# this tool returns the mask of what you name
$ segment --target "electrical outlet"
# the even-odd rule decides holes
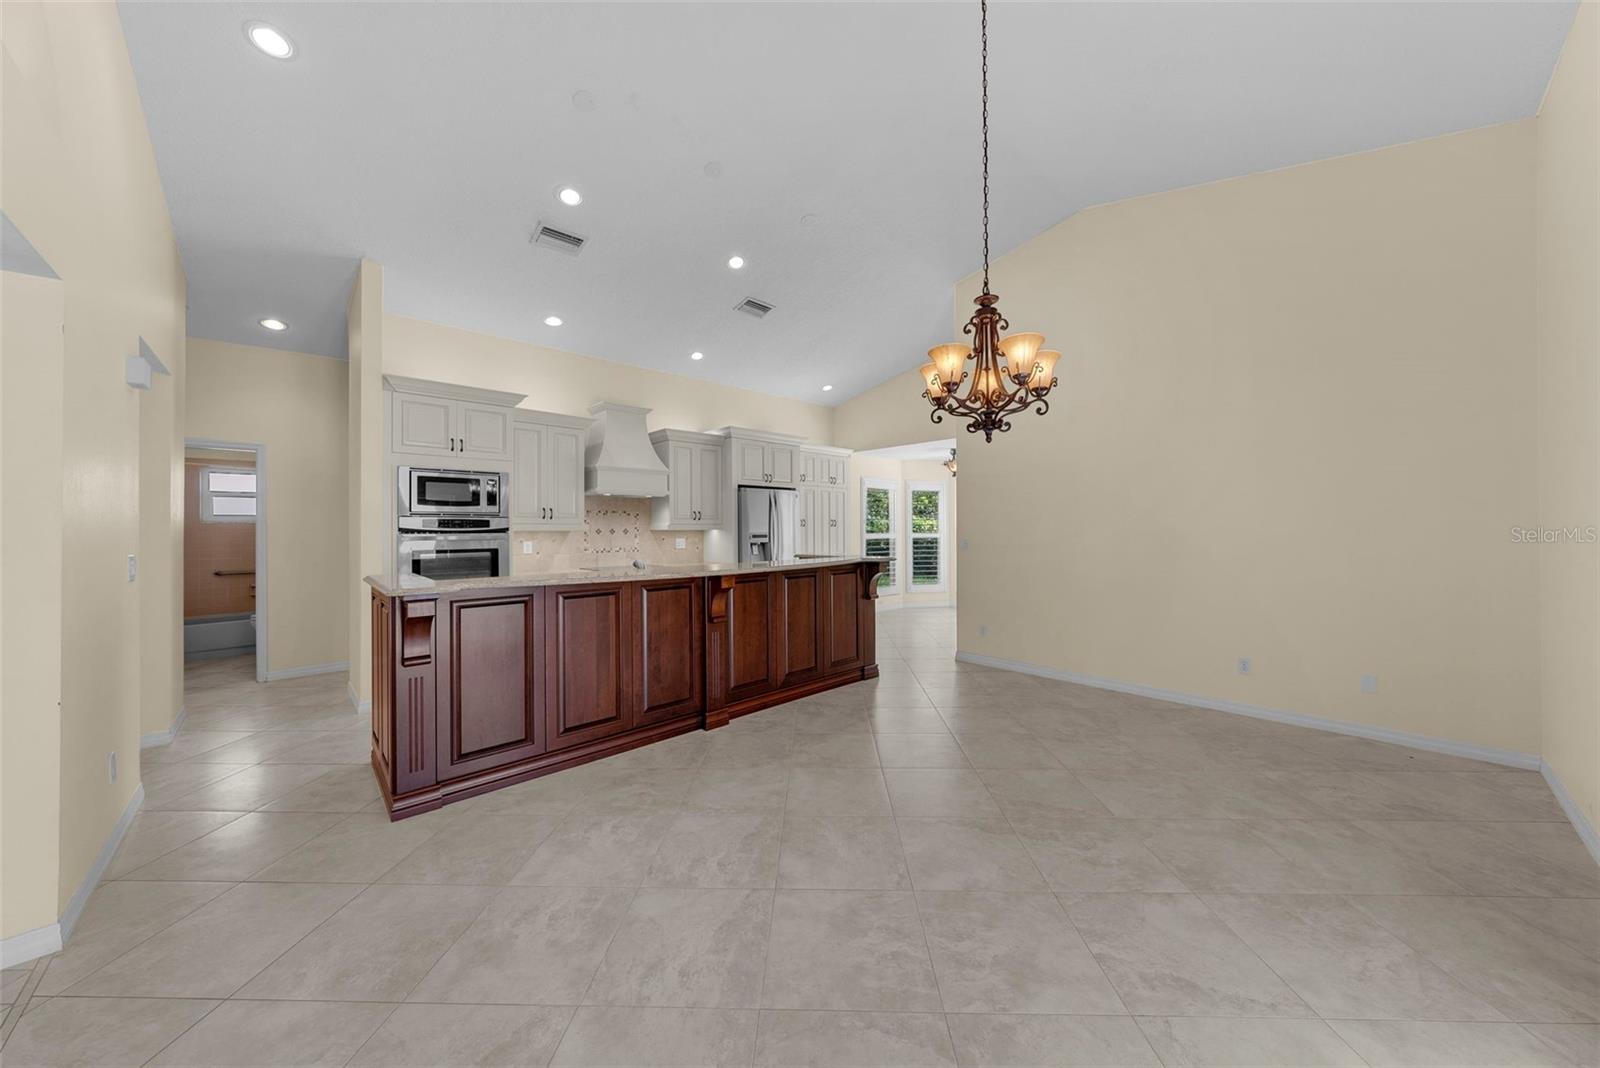
[[[1363,694],[1373,694],[1377,692],[1378,688],[1378,677],[1374,674],[1363,674],[1360,680],[1360,689]]]
[[[682,537],[675,538],[675,548],[679,550],[684,550],[687,546],[686,538]]]
[[[533,542],[530,540],[521,540],[521,551],[523,555],[531,555],[533,552]]]
[[[129,582],[135,582],[137,574],[137,558],[135,554],[129,554],[127,557],[127,578]]]
[[[116,751],[111,751],[107,757],[107,763],[108,779],[109,783],[114,784],[117,782],[118,774],[118,764]]]
[[[1250,675],[1252,666],[1251,658],[1247,657],[1240,657],[1237,661],[1237,672],[1242,675]]]

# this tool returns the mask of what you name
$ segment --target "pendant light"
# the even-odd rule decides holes
[[[998,296],[991,292],[989,277],[989,199],[987,53],[987,0],[981,0],[982,176],[983,289],[974,302],[979,306],[962,331],[973,340],[936,346],[928,352],[930,362],[922,366],[923,396],[932,405],[931,420],[940,424],[946,415],[966,420],[968,433],[982,432],[987,443],[995,433],[1011,429],[1010,417],[1035,406],[1041,416],[1049,410],[1048,393],[1058,383],[1053,372],[1061,353],[1043,348],[1044,335],[1036,333],[1001,334],[1010,327],[998,308]]]

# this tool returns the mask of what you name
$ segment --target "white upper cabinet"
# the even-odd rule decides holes
[[[731,438],[737,485],[762,485],[793,486],[797,484],[798,451],[792,445],[773,441],[737,437]]]
[[[714,436],[675,430],[661,430],[650,434],[650,440],[670,473],[668,497],[652,499],[652,530],[703,530],[721,527],[723,520],[723,440]]]
[[[521,530],[545,529],[554,530],[582,528],[584,518],[584,440],[588,419],[521,410],[516,410],[511,419],[512,459],[510,512],[513,528]]]
[[[818,485],[846,489],[846,474],[847,454],[809,450],[801,450],[798,455],[798,482],[802,485]]]
[[[430,457],[457,462],[448,466],[464,467],[475,466],[501,470],[512,457],[511,414],[522,395],[396,376],[384,376],[385,388],[391,391],[389,452],[405,458]]]

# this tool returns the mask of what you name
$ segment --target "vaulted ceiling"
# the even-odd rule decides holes
[[[343,354],[345,301],[359,256],[383,263],[389,311],[820,403],[836,403],[916,363],[951,331],[950,284],[979,265],[976,3],[496,4],[121,2],[120,9],[189,280],[191,335],[335,355]],[[1573,3],[996,3],[990,13],[994,249],[1010,248],[1086,206],[1533,115],[1574,11]],[[281,28],[298,49],[289,61],[272,60],[247,43],[243,25],[254,18]],[[528,243],[539,221],[589,239],[576,258]],[[748,295],[776,306],[759,322],[733,310]],[[583,204],[567,208],[554,195],[565,184],[582,191]],[[264,315],[290,323],[280,336],[258,327]]]

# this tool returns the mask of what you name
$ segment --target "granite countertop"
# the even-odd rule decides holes
[[[405,573],[392,573],[365,576],[365,582],[384,596],[402,596],[424,593],[438,594],[468,590],[534,587],[647,580],[802,569],[860,562],[868,558],[860,556],[815,556],[778,563],[722,563],[687,565],[646,565],[642,570],[627,566],[533,574],[441,580],[436,580]]]

